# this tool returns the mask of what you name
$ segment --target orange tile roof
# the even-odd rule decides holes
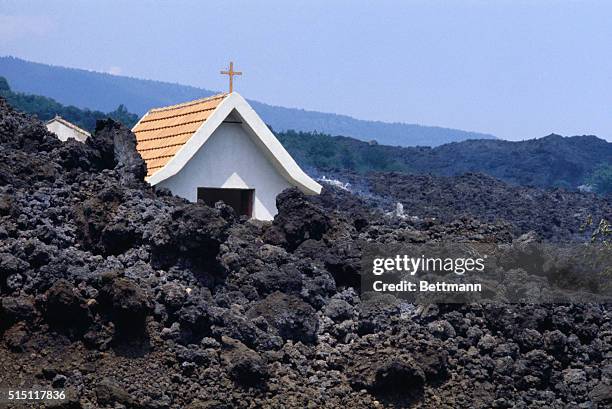
[[[137,142],[137,149],[146,163],[148,171],[147,176],[150,176],[165,166],[170,160],[210,116],[228,94],[220,94],[206,98],[166,107],[151,109],[132,130],[136,136]]]

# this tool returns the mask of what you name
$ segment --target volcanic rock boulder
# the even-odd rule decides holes
[[[160,290],[159,296],[160,300],[163,304],[168,312],[173,313],[181,308],[185,302],[187,298],[187,296],[185,288],[177,283],[171,282],[163,285]]]
[[[151,302],[146,294],[134,281],[124,277],[120,277],[113,273],[106,273],[101,277],[102,285],[100,289],[99,304],[100,310],[106,314],[115,325],[119,335],[134,336],[143,335],[145,320],[151,309]]]
[[[10,328],[3,334],[3,338],[6,344],[9,349],[15,352],[24,352],[26,348],[26,344],[28,340],[28,332],[26,324],[22,322],[16,324]]]
[[[74,209],[74,216],[78,224],[79,228],[78,232],[80,241],[85,248],[95,253],[102,254],[118,254],[125,250],[134,244],[136,238],[132,232],[126,229],[120,230],[116,223],[113,222],[113,218],[120,204],[124,201],[124,197],[123,193],[118,186],[110,185],[90,197],[81,203],[77,203]]]
[[[18,149],[30,153],[44,151],[46,152],[58,147],[61,143],[56,136],[49,132],[43,123],[33,117],[23,113],[15,111],[11,108],[3,98],[0,98],[0,142],[2,146],[14,149]]]
[[[273,329],[284,339],[288,339],[305,343],[311,343],[315,341],[318,328],[318,320],[315,309],[294,295],[289,295],[279,292],[274,292],[258,303],[246,313],[251,320],[261,315]]]
[[[359,290],[361,287],[361,249],[358,243],[350,241],[334,240],[331,248],[325,249],[315,258],[323,258],[326,269],[332,274],[338,287],[343,286],[349,286]],[[298,249],[301,250],[302,246]]]
[[[550,380],[553,362],[553,358],[540,350],[529,351],[523,358],[516,361],[515,366],[515,379],[516,385],[520,388],[528,389],[529,388],[542,388],[547,386]]]
[[[325,307],[324,310],[324,314],[328,317],[335,321],[340,322],[352,318],[354,309],[352,308],[354,307],[344,300],[340,299],[331,299]]]
[[[354,389],[365,389],[385,400],[393,400],[407,402],[415,400],[422,396],[426,381],[426,376],[420,365],[405,351],[388,348],[375,351],[363,351],[365,355],[355,356],[347,371]]]
[[[388,294],[372,294],[360,304],[359,317],[357,330],[360,335],[370,334],[389,329],[391,328],[391,319],[397,316],[400,310],[398,300],[394,297]]]
[[[187,305],[180,309],[177,314],[178,315],[179,333],[180,339],[183,343],[196,342],[209,335],[211,331],[211,327],[213,319],[208,303],[203,300],[198,300],[198,302]]]
[[[385,395],[398,395],[414,393],[421,393],[425,382],[425,376],[422,370],[414,361],[404,358],[392,358],[383,361],[375,367],[375,373],[371,388],[375,393]]]
[[[105,120],[97,120],[95,132],[83,143],[72,140],[61,142],[53,135],[48,132],[48,137],[53,140],[56,145],[52,153],[53,159],[59,164],[64,172],[71,173],[76,177],[80,173],[94,170],[98,171],[109,170],[115,170],[118,176],[117,181],[124,186],[143,186],[146,169],[146,165],[135,148],[136,140],[134,135],[120,123],[109,118]]]
[[[136,149],[136,139],[133,133],[121,124],[111,119],[103,120],[97,122],[94,136],[88,139],[87,143],[98,151],[99,155],[97,163],[101,169],[115,169],[119,174],[119,180],[122,185],[131,185],[143,182],[147,172],[145,163]]]
[[[267,380],[269,376],[267,365],[263,358],[255,351],[250,349],[238,341],[228,337],[222,337],[222,341],[224,346],[224,350],[222,354],[222,359],[227,366],[229,374],[235,382],[243,386],[263,386]]]
[[[5,100],[0,97],[0,155],[2,159],[0,163],[0,185],[12,185],[16,187],[25,187],[32,186],[38,183],[52,183],[60,178],[64,171],[61,165],[55,161],[55,152],[61,148],[61,143],[53,133],[48,132],[44,124],[33,117],[14,111],[7,105]]]
[[[22,273],[26,271],[30,267],[28,263],[20,259],[9,253],[0,253],[0,289],[5,285],[6,279],[12,275]]]
[[[261,271],[257,272],[253,275],[254,284],[260,294],[265,295],[278,291],[282,291],[288,293],[299,293],[302,287],[302,283],[301,274],[294,264],[286,264],[277,269],[270,266]]]
[[[590,395],[594,403],[597,405],[596,408],[601,408],[612,407],[612,384],[601,381],[590,393]]]
[[[444,344],[438,341],[423,341],[414,343],[413,355],[414,359],[422,370],[427,382],[434,385],[438,385],[446,381],[449,375],[448,366],[448,357],[449,355]]]
[[[113,381],[107,378],[105,378],[96,386],[95,391],[97,402],[102,405],[108,405],[119,404],[123,407],[134,409],[141,407],[135,399],[123,388]]]
[[[140,237],[128,222],[124,220],[118,220],[120,221],[115,221],[105,226],[101,233],[100,241],[106,254],[116,255],[123,253],[131,248],[136,243],[140,240]]]
[[[97,151],[86,143],[79,142],[73,139],[70,139],[65,142],[61,142],[61,145],[52,152],[53,159],[57,164],[61,165],[61,170],[71,176],[76,178],[81,173],[87,171],[93,167],[93,163],[97,158]]]
[[[214,337],[219,338],[225,336],[233,338],[245,344],[250,347],[254,347],[257,341],[264,341],[264,339],[258,338],[258,331],[254,324],[257,320],[252,320],[232,309],[226,310],[215,316],[215,324],[211,328],[211,332]]]
[[[153,263],[159,267],[166,268],[178,263],[183,263],[201,272],[220,274],[223,270],[216,258],[221,244],[227,237],[231,221],[222,217],[219,210],[204,205],[200,203],[189,203],[179,207],[167,218],[160,220],[151,238]],[[208,277],[210,285],[212,278]]]
[[[331,227],[331,221],[323,209],[308,201],[303,193],[296,188],[289,188],[278,195],[276,201],[278,212],[271,227],[265,233],[264,240],[272,244],[279,245],[285,247],[291,251],[295,250],[302,242],[309,239],[318,240],[322,239],[324,235]]]
[[[12,325],[14,323],[22,321],[31,321],[38,315],[35,307],[34,298],[30,296],[19,296],[17,297],[5,297],[0,299],[0,327]]]
[[[62,330],[67,330],[73,333],[83,333],[91,323],[92,319],[85,299],[78,294],[78,290],[67,280],[61,279],[54,283],[52,287],[45,293],[45,301],[43,309],[46,319],[52,327]]]
[[[10,214],[13,206],[13,202],[9,194],[0,194],[0,216],[6,216]]]

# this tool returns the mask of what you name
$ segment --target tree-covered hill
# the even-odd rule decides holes
[[[484,173],[504,181],[525,186],[577,188],[584,184],[593,184],[604,192],[607,185],[605,177],[611,174],[606,164],[612,160],[612,144],[594,136],[582,136],[564,137],[557,135],[517,142],[497,140],[472,140],[447,144],[437,147],[395,147],[362,142],[351,138],[290,131],[277,134],[281,142],[303,167],[320,169],[346,169],[359,172],[380,171],[395,171],[405,173],[450,176],[473,172]]]
[[[15,92],[11,90],[9,83],[5,78],[0,76],[0,97],[6,99],[9,104],[15,108],[26,113],[35,114],[40,120],[48,120],[58,115],[80,127],[91,132],[95,129],[95,124],[98,119],[104,119],[109,117],[118,121],[130,128],[137,122],[138,116],[132,113],[128,112],[124,105],[120,104],[114,111],[106,113],[98,111],[92,111],[88,109],[81,109],[74,106],[66,106],[48,97]]]

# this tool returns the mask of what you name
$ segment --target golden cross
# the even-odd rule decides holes
[[[221,74],[228,75],[229,77],[229,93],[233,93],[233,79],[234,75],[242,75],[242,72],[236,71],[233,70],[233,62],[230,61],[229,70],[227,71],[220,71]]]

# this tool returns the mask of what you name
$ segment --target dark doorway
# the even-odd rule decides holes
[[[197,190],[197,197],[198,201],[201,200],[207,205],[212,206],[218,201],[222,201],[229,206],[231,206],[238,215],[244,215],[251,217],[252,213],[254,193],[254,189],[221,188],[215,188],[199,187]]]

